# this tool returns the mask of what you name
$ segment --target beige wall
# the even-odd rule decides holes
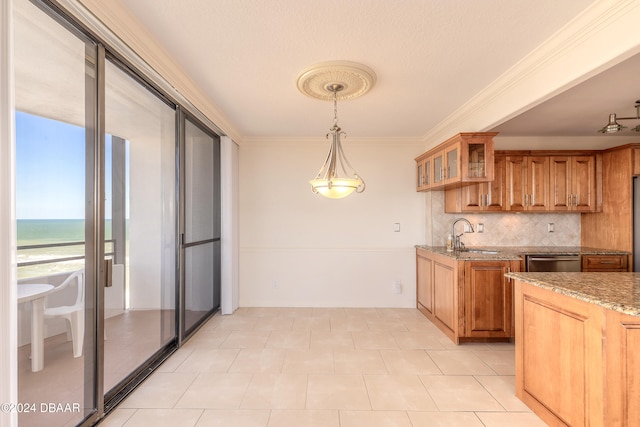
[[[339,306],[362,307],[415,307],[415,246],[424,237],[424,196],[415,191],[415,158],[421,151],[421,143],[417,141],[347,139],[344,145],[347,158],[367,183],[367,191],[338,200],[331,200],[312,193],[308,181],[315,176],[326,156],[330,145],[323,137],[313,140],[255,140],[240,145],[239,157],[240,202],[240,306]],[[399,280],[403,288],[400,294],[394,293],[394,283]],[[394,223],[400,223],[400,232],[394,232]]]

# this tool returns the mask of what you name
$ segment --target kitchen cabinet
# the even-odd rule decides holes
[[[453,258],[437,254],[421,249],[417,249],[417,308],[443,332],[457,344],[458,328],[458,284],[458,262]]]
[[[551,199],[550,206],[550,210],[557,211],[591,212],[596,210],[596,187],[595,156],[550,156],[550,195]]]
[[[421,311],[433,314],[433,304],[434,282],[433,270],[434,260],[428,256],[427,251],[417,250],[416,264],[417,278],[417,308]]]
[[[636,426],[640,417],[640,354],[637,350],[640,346],[640,318],[622,313],[515,279],[516,347],[516,395],[546,423],[555,426]]]
[[[605,151],[601,156],[602,184],[602,192],[601,208],[598,212],[581,214],[581,245],[595,247],[633,252],[634,248],[633,241],[634,230],[633,209],[633,181],[634,171],[640,172],[640,156],[635,155],[640,145],[635,144]],[[632,265],[632,256],[629,256],[628,264]]]
[[[520,261],[464,261],[464,337],[473,338],[508,338],[513,336],[513,307],[512,294],[513,290],[511,280],[503,276],[510,271],[519,271]]]
[[[506,261],[500,260],[465,261],[417,248],[417,307],[421,312],[456,344],[466,341],[504,341],[513,336],[513,310],[511,281],[503,276],[510,271],[520,271],[520,260]]]
[[[505,165],[506,169],[506,196],[505,211],[545,211],[549,210],[549,156],[507,156]]]
[[[431,174],[431,188],[440,188],[444,185],[445,177],[445,155],[443,149],[439,149],[431,155],[433,167]]]
[[[445,141],[433,149],[417,157],[416,164],[418,180],[417,191],[439,190],[456,187],[464,183],[487,182],[494,180],[494,173],[493,164],[494,152],[493,137],[498,133],[486,132],[476,132],[474,133],[460,133]],[[420,176],[425,174],[426,169],[425,164],[426,159],[430,159],[429,168],[430,172],[425,179],[421,181]]]
[[[424,191],[428,190],[431,186],[432,172],[431,167],[432,157],[428,156],[426,157],[418,158],[416,159],[417,165],[417,178],[416,183],[417,191]]]
[[[628,256],[624,255],[582,255],[582,272],[624,272],[628,271]]]
[[[450,213],[479,212],[499,212],[504,210],[505,197],[506,191],[505,179],[506,177],[505,172],[506,158],[503,156],[495,156],[494,165],[494,180],[490,182],[471,184],[456,188],[446,190],[445,195],[445,212]]]

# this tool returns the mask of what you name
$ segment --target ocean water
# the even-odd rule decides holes
[[[85,219],[18,219],[17,224],[17,241],[19,249],[17,253],[18,271],[18,279],[48,275],[80,269],[84,267],[84,259],[64,261],[52,261],[59,258],[84,256],[85,224]],[[78,242],[78,244],[67,246],[57,246],[42,248],[19,248],[24,246],[43,245],[52,245],[70,242]],[[109,239],[111,235],[111,220],[105,220],[105,238]],[[53,260],[49,263],[20,266],[24,263],[44,260]],[[105,250],[110,251],[111,244],[107,244]]]

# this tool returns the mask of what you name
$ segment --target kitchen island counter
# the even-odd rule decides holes
[[[586,273],[572,272],[544,273],[540,272],[528,273],[507,273],[507,277],[558,293],[562,294],[611,310],[625,314],[640,317],[640,273]]]
[[[581,273],[506,273],[514,282],[514,301],[516,360],[516,395],[549,425],[574,425],[623,426],[640,425],[640,355],[637,351],[640,346],[640,273]]]

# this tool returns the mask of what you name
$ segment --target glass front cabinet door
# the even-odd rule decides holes
[[[461,182],[485,182],[494,180],[494,148],[493,137],[497,133],[459,133],[461,146],[460,155],[461,174],[460,178]]]

